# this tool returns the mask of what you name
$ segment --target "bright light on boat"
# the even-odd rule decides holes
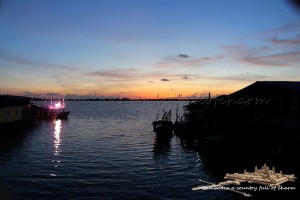
[[[55,104],[55,108],[60,109],[58,108],[62,108],[62,106],[60,102],[58,102]]]
[[[52,103],[47,107],[50,109],[63,109],[65,107],[65,103],[63,101],[63,104],[59,101],[57,102],[53,105]]]

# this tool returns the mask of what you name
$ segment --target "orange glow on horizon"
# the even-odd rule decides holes
[[[133,86],[122,88],[118,86],[112,87],[105,90],[99,91],[96,87],[88,89],[80,88],[75,89],[71,88],[62,90],[54,87],[50,88],[45,88],[41,89],[41,87],[35,88],[20,89],[18,88],[10,88],[9,90],[5,90],[0,88],[0,94],[20,95],[23,96],[25,95],[24,91],[30,91],[27,96],[34,97],[49,98],[51,96],[64,97],[69,94],[73,94],[86,97],[90,95],[90,98],[105,97],[119,98],[142,99],[172,98],[189,98],[194,97],[198,98],[207,96],[210,91],[211,97],[218,96],[224,94],[229,94],[239,90],[253,83],[252,82],[248,83],[243,82],[241,83],[230,83],[222,85],[203,85],[206,87],[202,87],[198,84],[188,86],[176,84],[155,84],[149,85],[137,84]],[[124,89],[123,91],[120,89]]]
[[[80,96],[84,96],[85,97],[90,96],[90,98],[105,97],[125,98],[136,99],[146,99],[177,98],[182,98],[195,97],[200,98],[201,94],[205,96],[210,92],[212,96],[227,94],[234,92],[234,90],[230,89],[221,91],[217,90],[213,90],[206,92],[191,92],[187,91],[180,93],[165,91],[156,91],[158,92],[151,91],[147,91],[139,92],[141,91],[134,92],[136,91],[130,91],[122,93],[106,93],[94,92],[92,91],[88,93],[84,92],[79,92],[74,95]],[[44,98],[48,98],[51,96],[64,97],[70,93],[50,92],[39,92],[41,91],[36,92],[32,90],[33,91],[31,95],[25,94],[21,92],[15,91],[8,92],[6,91],[0,91],[0,94],[3,95],[7,94],[10,95],[14,95],[27,96],[39,98],[40,97]],[[51,93],[54,95],[49,95]]]

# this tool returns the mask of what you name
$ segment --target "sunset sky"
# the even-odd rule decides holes
[[[257,81],[269,80],[274,81],[300,81],[300,11],[286,0],[122,0],[0,0],[0,94],[13,94],[37,96],[58,94],[69,97],[79,95],[106,96],[139,98],[174,97],[179,95],[190,96],[211,93],[217,95],[230,93]]]

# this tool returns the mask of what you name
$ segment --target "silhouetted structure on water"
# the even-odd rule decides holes
[[[158,115],[156,121],[153,122],[153,129],[155,133],[156,131],[157,136],[160,137],[172,136],[173,132],[173,122],[171,120],[171,110],[170,110],[167,112],[164,111],[164,113],[160,121],[158,118]]]
[[[32,117],[30,111],[30,98],[18,96],[4,95],[0,95],[0,134],[10,134],[21,130],[22,128],[31,123],[32,119]]]
[[[223,95],[213,99],[205,99],[191,103],[184,107],[185,111],[185,122],[190,122],[191,126],[198,126],[197,134],[203,134],[203,132],[216,133],[223,135],[230,134],[237,132],[251,132],[255,131],[262,132],[277,131],[288,130],[293,133],[300,129],[300,109],[299,105],[300,99],[300,82],[287,82],[283,81],[273,82],[264,81],[260,82],[258,81],[240,90],[229,95]],[[195,131],[195,127],[187,127],[189,128]],[[199,127],[203,128],[200,131]]]
[[[210,162],[224,163],[224,167],[229,163],[246,162],[252,164],[263,162],[269,159],[275,162],[281,163],[280,160],[291,166],[295,164],[295,158],[300,149],[299,147],[300,137],[299,133],[300,127],[300,111],[299,107],[300,97],[300,82],[272,81],[258,81],[240,90],[229,95],[223,95],[213,99],[205,99],[191,103],[185,106],[185,119],[189,120],[187,124],[187,128],[182,128],[178,135],[183,138],[188,138],[191,136],[194,141],[196,150],[211,157]]]

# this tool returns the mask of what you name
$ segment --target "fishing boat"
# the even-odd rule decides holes
[[[153,129],[157,136],[168,136],[172,135],[173,131],[173,122],[171,120],[171,110],[170,110],[167,112],[164,111],[164,113],[161,119],[162,120],[158,120],[158,116],[160,115],[157,115],[157,120],[152,123],[153,125]]]
[[[46,103],[41,109],[41,118],[46,119],[67,119],[70,112],[65,110],[65,103],[64,99],[61,101],[51,101],[50,103]]]

